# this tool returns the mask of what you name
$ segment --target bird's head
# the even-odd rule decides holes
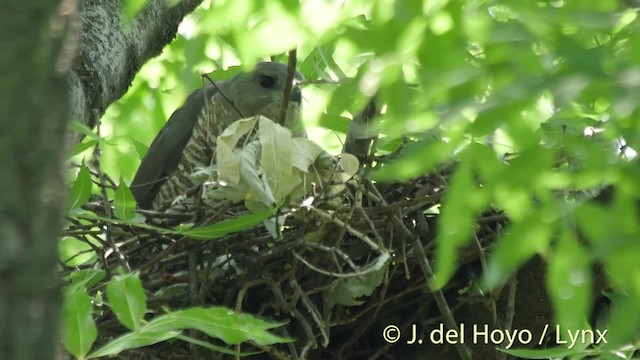
[[[280,121],[282,102],[285,97],[284,91],[286,86],[288,71],[287,65],[275,62],[262,62],[257,64],[254,70],[248,73],[240,73],[220,86],[221,91],[227,99],[231,101],[236,110],[240,112],[242,117],[249,117],[257,115],[262,115],[276,122]],[[304,135],[304,129],[300,117],[302,95],[299,84],[304,78],[301,73],[295,70],[291,91],[288,95],[288,102],[284,126],[290,129],[294,135],[300,136]]]

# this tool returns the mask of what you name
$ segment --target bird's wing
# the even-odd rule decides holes
[[[174,172],[181,160],[183,151],[192,135],[194,127],[204,105],[203,89],[201,88],[190,94],[183,106],[174,112],[151,144],[131,184],[131,190],[140,208],[149,209],[157,193],[166,180],[167,176]],[[207,99],[217,92],[217,88],[210,83],[206,88]]]

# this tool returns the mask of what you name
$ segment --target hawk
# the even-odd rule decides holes
[[[182,107],[175,111],[153,141],[138,170],[131,185],[131,190],[140,208],[158,210],[167,209],[179,195],[187,195],[199,186],[198,182],[190,176],[195,168],[211,166],[216,144],[216,138],[227,126],[240,119],[261,115],[278,122],[279,120],[288,71],[287,65],[274,62],[258,63],[252,72],[240,73],[229,80],[216,82],[193,92]],[[284,124],[296,136],[304,136],[304,129],[300,117],[301,101],[302,97],[299,83],[305,78],[296,70],[290,94]]]

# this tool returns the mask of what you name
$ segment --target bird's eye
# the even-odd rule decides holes
[[[273,77],[265,75],[261,75],[258,80],[258,81],[260,85],[261,86],[265,88],[271,88],[275,83],[275,81]]]

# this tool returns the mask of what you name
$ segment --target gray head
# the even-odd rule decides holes
[[[243,117],[249,117],[262,114],[275,122],[280,122],[280,114],[288,72],[287,65],[274,62],[262,62],[257,64],[252,72],[238,74],[230,80],[220,83],[219,87],[224,96],[233,103],[235,109],[227,109],[232,111],[238,109]],[[304,130],[300,119],[301,93],[299,83],[305,80],[301,73],[295,71],[284,126],[288,128],[296,135],[304,135]],[[223,101],[227,108],[231,107],[227,102]]]

